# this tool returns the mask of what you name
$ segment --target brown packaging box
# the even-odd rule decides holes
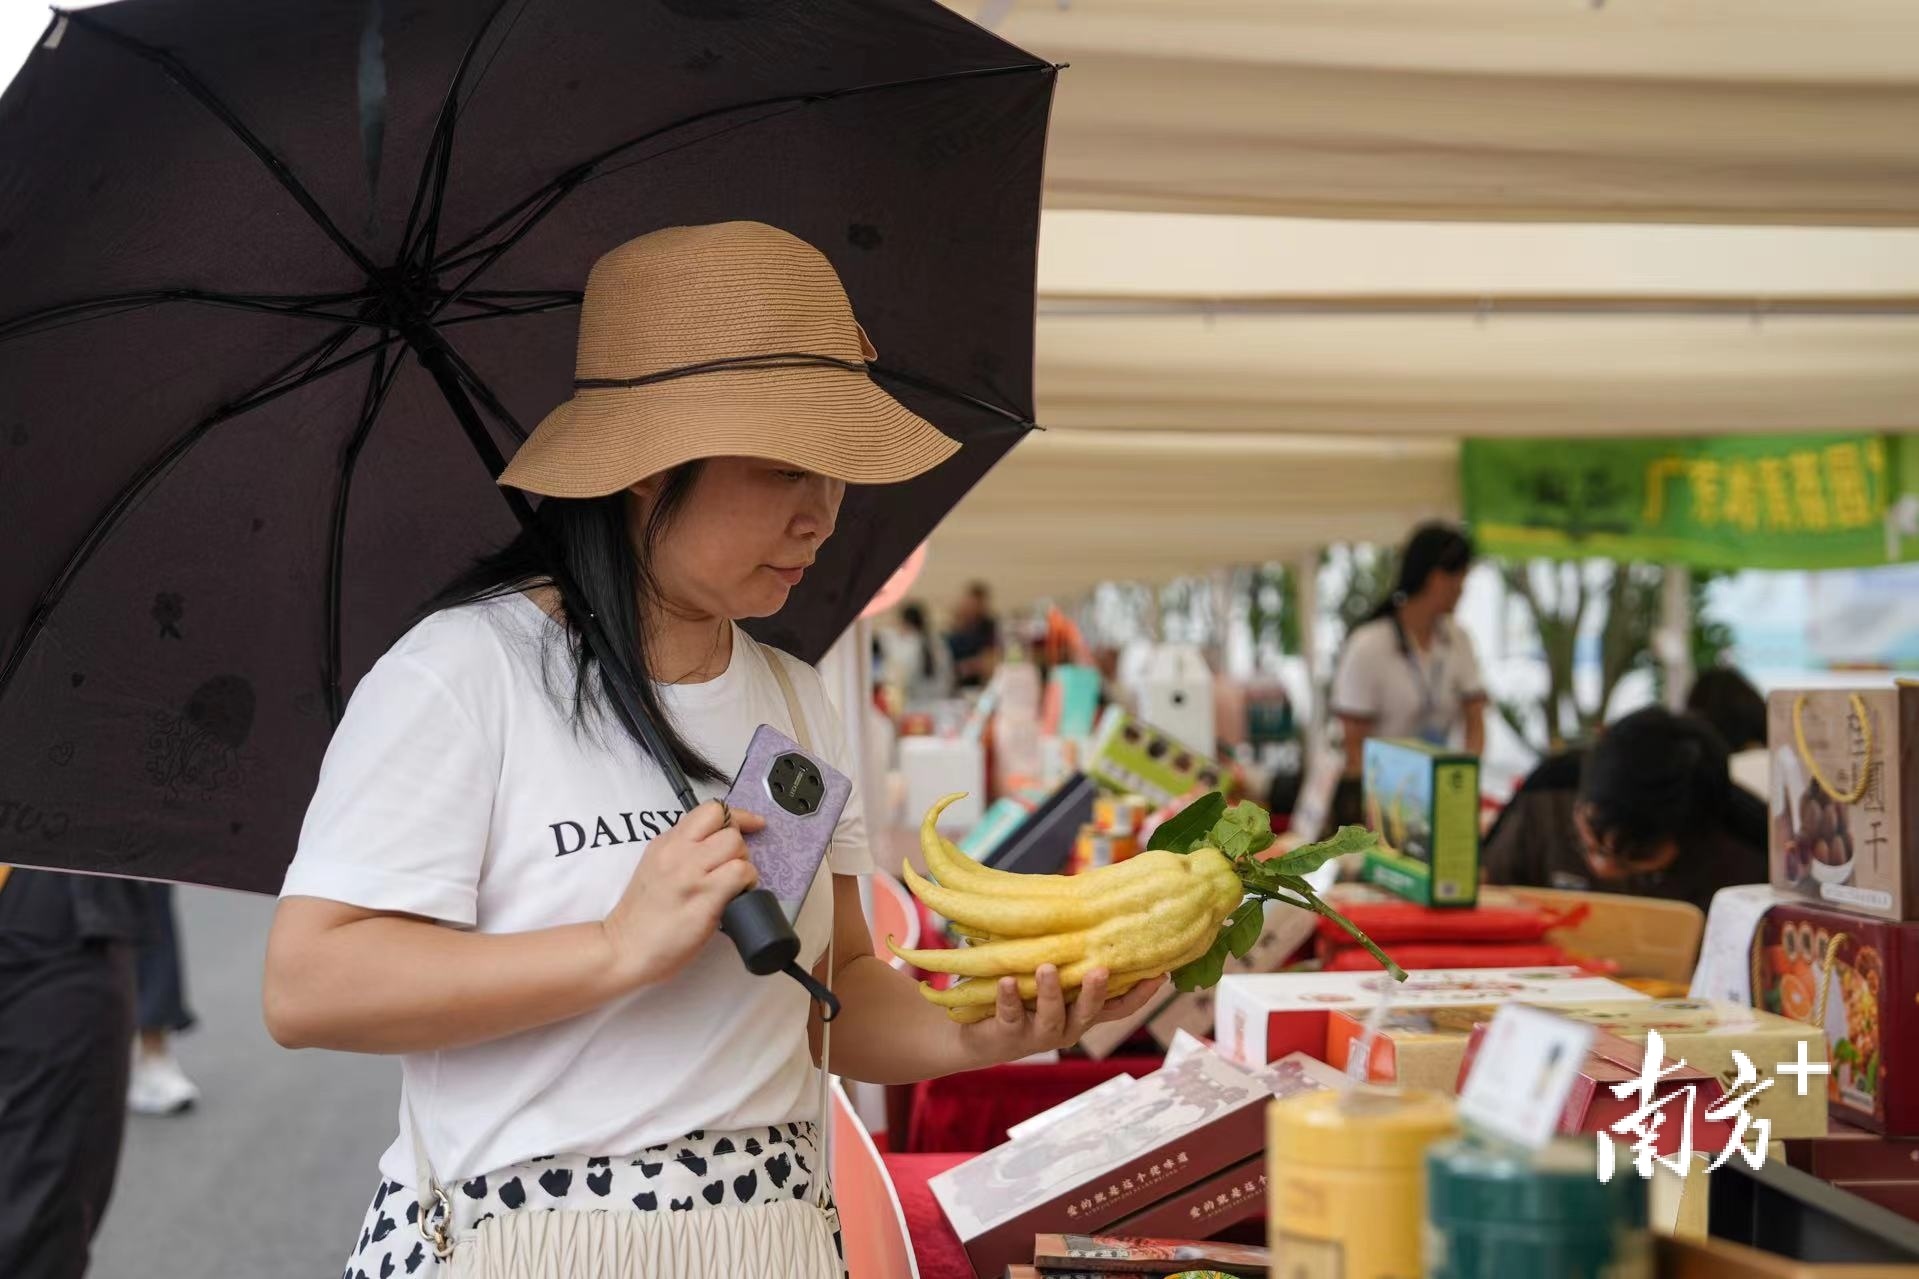
[[[1034,1235],[1048,1231],[1099,1232],[1225,1170],[1259,1156],[1263,1149],[1262,1109],[1273,1099],[1343,1083],[1334,1071],[1311,1059],[1293,1058],[1256,1071],[1236,1066],[1211,1051],[1197,1051],[1146,1077],[1091,1113],[1071,1116],[1025,1139],[1009,1142],[932,1178],[929,1186],[980,1275],[998,1274],[1007,1266],[1030,1258]]]
[[[1264,1154],[1225,1170],[1107,1228],[1106,1234],[1140,1237],[1170,1237],[1211,1238],[1219,1232],[1265,1212],[1267,1193],[1267,1177]]]
[[[1777,690],[1768,698],[1768,744],[1771,751],[1770,882],[1779,891],[1831,907],[1893,921],[1919,920],[1919,763],[1919,683],[1903,682],[1891,688]]]

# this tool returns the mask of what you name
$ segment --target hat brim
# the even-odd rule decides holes
[[[548,415],[519,448],[498,482],[551,498],[590,498],[611,495],[646,477],[700,458],[742,456],[777,461],[854,484],[890,484],[917,477],[954,456],[960,445],[887,394],[863,372],[828,367],[713,372],[639,387],[583,389]]]

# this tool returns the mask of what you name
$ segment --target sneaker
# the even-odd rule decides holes
[[[199,1090],[186,1076],[171,1052],[156,1056],[149,1056],[135,1048],[128,1094],[128,1106],[134,1113],[149,1115],[167,1115],[176,1114],[192,1109],[199,1096]]]

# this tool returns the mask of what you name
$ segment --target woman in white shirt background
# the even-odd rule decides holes
[[[1461,529],[1441,522],[1417,526],[1401,551],[1394,590],[1349,635],[1337,665],[1330,704],[1343,729],[1345,771],[1335,811],[1344,820],[1358,821],[1358,786],[1365,742],[1369,737],[1414,738],[1479,755],[1484,749],[1486,695],[1471,637],[1452,621],[1473,559],[1472,541]]]
[[[328,749],[270,937],[264,988],[267,1025],[280,1044],[402,1056],[402,1121],[346,1272],[414,1276],[439,1264],[420,1230],[429,1196],[416,1182],[415,1138],[449,1200],[456,1241],[491,1215],[548,1208],[671,1213],[735,1212],[808,1196],[827,1173],[816,1128],[821,1021],[805,990],[782,976],[752,977],[716,927],[724,905],[757,879],[744,847],[762,819],[710,801],[684,811],[664,773],[610,716],[604,677],[557,598],[539,542],[525,533],[457,578],[361,680]],[[593,268],[581,312],[580,369],[595,372],[528,437],[500,482],[544,496],[536,517],[615,647],[633,654],[641,703],[702,799],[720,797],[758,725],[769,723],[854,775],[844,734],[815,670],[750,638],[735,621],[776,614],[833,532],[847,483],[894,483],[933,468],[957,447],[886,394],[865,372],[873,353],[827,260],[804,241],[758,223],[657,231],[619,248]],[[1088,1026],[1140,1006],[1148,987],[1107,1004],[1104,973],[1088,974],[1076,1003],[1065,1004],[1055,968],[1041,969],[1035,1010],[1005,981],[994,1018],[960,1026],[920,996],[910,978],[874,956],[856,877],[874,869],[856,794],[796,922],[804,963],[838,995],[829,1067],[850,1079],[899,1084],[1071,1045]],[[802,724],[793,724],[782,682],[795,690]]]

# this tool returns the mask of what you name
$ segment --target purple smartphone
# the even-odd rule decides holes
[[[851,794],[851,780],[769,725],[757,728],[736,780],[725,798],[727,805],[742,808],[766,818],[766,827],[747,839],[748,855],[759,873],[760,885],[774,893],[790,922],[794,922],[824,860],[836,826]]]

